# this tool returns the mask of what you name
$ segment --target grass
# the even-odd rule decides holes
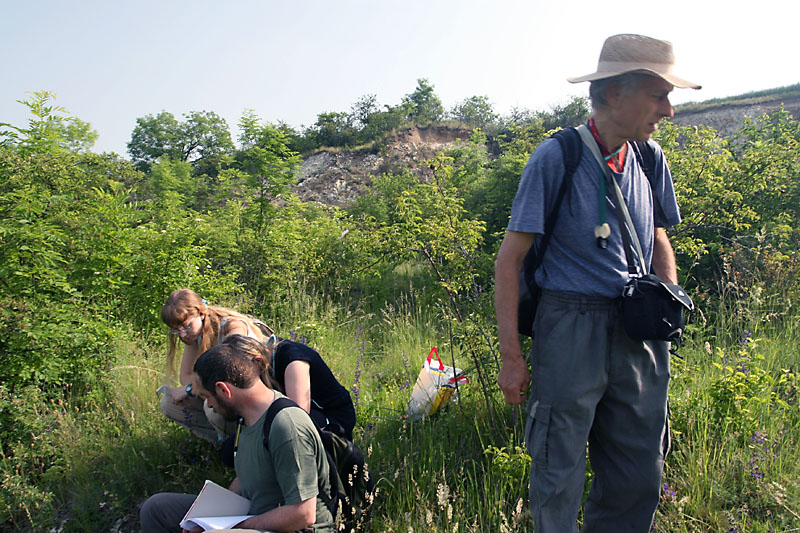
[[[490,418],[472,361],[441,327],[443,322],[433,314],[404,300],[378,314],[298,298],[277,325],[278,332],[291,332],[316,347],[358,401],[356,442],[366,453],[379,490],[370,527],[372,531],[532,531],[527,505],[528,459],[521,436],[524,417],[520,410],[503,406],[501,394],[492,386],[490,400],[494,417]],[[674,359],[671,395],[673,446],[664,475],[664,493],[653,530],[660,532],[786,532],[800,529],[800,413],[796,365],[800,335],[796,321],[777,326],[720,323],[694,332],[681,350],[684,360]],[[102,390],[88,398],[56,402],[33,390],[23,398],[3,398],[17,406],[26,435],[14,443],[4,443],[0,466],[3,482],[0,491],[0,529],[20,531],[139,531],[137,505],[158,491],[197,492],[206,478],[226,486],[233,474],[220,463],[214,448],[164,420],[158,409],[155,389],[162,381],[164,347],[161,337],[121,340],[112,348],[118,356]],[[449,365],[452,348],[457,366],[468,369],[471,382],[445,410],[420,422],[409,422],[403,412],[423,360],[435,344]],[[493,385],[496,370],[491,363],[482,368]]]

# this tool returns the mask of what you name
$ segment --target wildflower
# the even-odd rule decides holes
[[[742,359],[739,365],[735,370],[744,374],[748,374],[750,371],[748,367],[747,366],[747,362],[753,361],[751,357],[747,357]]]
[[[290,331],[289,333],[291,342],[292,341],[296,341],[297,337],[297,335],[296,331]]]
[[[405,372],[407,373],[411,371],[411,367],[409,359],[404,350],[402,354],[403,356],[403,361]],[[408,378],[407,380],[406,378],[403,384],[399,389],[400,390],[406,389],[410,386]]]
[[[449,488],[445,483],[440,483],[437,487],[437,499],[440,509],[444,510],[448,504],[449,496]]]
[[[761,469],[761,465],[766,459],[766,455],[770,450],[769,440],[767,435],[765,432],[755,431],[753,436],[751,439],[752,444],[751,445],[752,450],[749,462],[747,464],[747,468],[751,477],[757,480],[762,480],[764,477],[764,473]]]
[[[363,355],[365,348],[365,344],[363,341],[358,354],[355,368],[354,379],[352,390],[354,399],[354,403],[357,407],[360,403],[360,394],[359,385],[361,373],[361,364]],[[359,332],[360,334],[360,327]]]
[[[404,367],[406,371],[410,371],[411,367],[409,359],[404,349],[403,353],[403,357]]]
[[[748,330],[743,330],[741,333],[739,341],[740,343],[745,344],[749,343],[752,332]]]
[[[192,425],[192,414],[187,407],[182,407],[181,411],[182,411],[183,416],[184,420],[184,424],[187,428],[191,429]]]

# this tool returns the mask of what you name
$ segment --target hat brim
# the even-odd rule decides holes
[[[659,77],[676,87],[681,88],[701,89],[701,85],[697,84],[674,75],[670,73],[662,73],[646,68],[630,70],[597,72],[583,76],[566,78],[568,82],[573,83],[589,82],[619,76],[623,74],[634,73],[643,73]]]

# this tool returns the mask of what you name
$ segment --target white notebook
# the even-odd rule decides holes
[[[218,485],[207,479],[202,489],[179,525],[184,529],[190,529],[200,525],[204,530],[227,529],[232,528],[237,524],[254,515],[248,515],[250,504],[249,500],[233,492]]]

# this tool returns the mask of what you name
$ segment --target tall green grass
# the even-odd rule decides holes
[[[298,295],[274,321],[278,333],[302,340],[317,348],[357,401],[356,443],[366,452],[378,489],[370,526],[372,531],[532,531],[527,498],[529,460],[522,441],[523,413],[505,405],[493,385],[490,398],[494,418],[490,417],[470,357],[456,341],[451,343],[446,321],[407,298],[378,312]],[[664,494],[653,530],[660,532],[738,531],[743,532],[795,531],[800,527],[800,415],[796,370],[800,332],[795,319],[776,324],[753,317],[748,325],[740,314],[733,324],[723,321],[696,328],[679,352],[685,359],[674,359],[671,398],[673,445],[664,476]],[[29,397],[3,397],[14,405],[28,436],[6,444],[0,462],[0,518],[3,530],[36,531],[139,531],[137,506],[156,491],[197,492],[206,478],[226,485],[233,475],[221,463],[214,448],[161,417],[155,388],[163,382],[163,338],[123,338],[113,347],[116,363],[106,374],[106,382],[90,397],[54,402],[31,390]],[[445,362],[467,369],[471,380],[445,410],[421,421],[409,422],[404,410],[421,365],[432,346],[438,346]]]

